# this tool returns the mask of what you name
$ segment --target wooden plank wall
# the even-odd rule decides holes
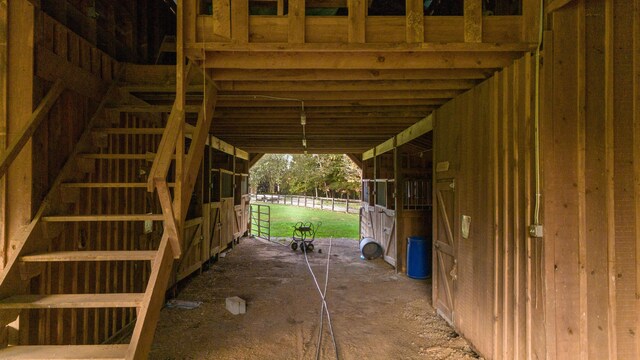
[[[595,0],[570,1],[549,15],[542,54],[541,77],[541,97],[542,220],[545,236],[539,240],[528,236],[527,226],[532,223],[534,198],[534,167],[533,132],[535,59],[527,56],[436,111],[435,142],[435,163],[449,161],[450,170],[436,173],[437,179],[456,178],[457,218],[469,214],[472,219],[469,239],[459,238],[457,277],[454,288],[454,325],[484,356],[494,359],[510,358],[587,359],[635,359],[640,357],[638,292],[640,288],[640,90],[640,2],[603,2]]]
[[[472,342],[477,350],[486,357],[496,359],[519,358],[544,358],[544,344],[539,343],[532,335],[534,331],[542,331],[529,321],[542,308],[531,304],[538,299],[527,297],[542,286],[530,269],[541,257],[540,247],[528,235],[527,229],[532,193],[532,116],[533,63],[531,55],[527,55],[480,85],[436,110],[434,134],[434,164],[449,162],[449,170],[435,171],[435,180],[455,179],[454,223],[459,224],[463,214],[471,217],[470,235],[467,239],[462,238],[460,229],[453,229],[456,237],[457,278],[453,286],[454,308],[453,323],[457,330]]]
[[[546,317],[551,320],[547,325],[548,359],[575,357],[594,359],[636,359],[640,357],[638,294],[640,290],[640,143],[640,1],[609,1],[584,0],[572,2],[551,14],[549,30],[545,38],[544,106],[541,122],[543,153],[543,182],[545,237]]]
[[[96,47],[104,51],[114,58],[122,61],[141,62],[147,62],[155,60],[160,45],[165,35],[175,35],[175,15],[170,12],[168,5],[160,1],[141,0],[127,1],[96,0],[92,1],[50,0],[40,0],[42,10]]]
[[[93,114],[103,92],[98,90],[95,94],[77,86],[74,90],[66,90],[51,109],[47,118],[36,131],[34,135],[34,152],[38,155],[33,157],[33,168],[34,174],[33,189],[34,205],[37,209],[68,157],[85,128],[86,123]],[[36,20],[35,43],[37,51],[35,63],[36,75],[34,82],[34,96],[37,101],[45,95],[55,77],[69,74],[57,73],[61,67],[75,69],[76,73],[86,75],[91,82],[97,84],[99,88],[106,89],[107,84],[113,80],[118,70],[118,63],[105,53],[97,49],[91,44],[43,12],[38,12]],[[54,55],[57,62],[53,64]],[[53,70],[52,65],[58,66]]]

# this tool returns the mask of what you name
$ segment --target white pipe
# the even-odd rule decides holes
[[[540,116],[540,52],[543,40],[544,14],[544,1],[541,0],[540,7],[539,32],[538,43],[535,55],[535,98],[534,121],[534,138],[535,186],[535,201],[533,221],[534,225],[540,225],[540,210],[542,194],[541,191],[541,180],[540,157],[540,132],[539,128]]]

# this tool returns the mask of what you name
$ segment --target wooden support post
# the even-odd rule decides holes
[[[284,14],[284,0],[277,0],[277,15],[279,16],[283,16]]]
[[[184,4],[184,27],[183,25],[184,33],[184,41],[187,43],[194,43],[196,40],[196,27],[197,11],[196,7],[198,2],[194,0],[183,0]]]
[[[186,170],[184,174],[183,183],[184,187],[183,192],[183,201],[182,205],[185,209],[189,206],[190,195],[194,188],[203,157],[211,123],[213,117],[217,95],[216,87],[211,83],[207,83],[205,90],[206,97],[204,101],[202,110],[199,112],[196,126],[186,161]]]
[[[225,38],[231,38],[231,4],[230,0],[214,0],[212,6],[212,15],[216,21],[213,22],[213,32],[217,35],[221,36]]]
[[[288,43],[305,43],[305,0],[289,0],[288,5],[289,3],[288,21],[289,19],[288,36]]]
[[[522,42],[536,43],[539,41],[540,21],[540,10],[541,2],[538,0],[523,0],[522,7]]]
[[[423,0],[406,0],[406,43],[420,43],[424,42],[424,19]]]
[[[464,38],[465,42],[482,42],[482,0],[464,0]]]
[[[7,28],[12,30],[8,31],[7,52],[7,88],[12,90],[6,93],[7,99],[7,141],[11,142],[25,125],[25,119],[29,119],[33,111],[34,73],[34,61],[33,52],[34,44],[35,14],[34,7],[29,1],[8,1],[8,23]],[[23,231],[23,227],[30,222],[33,210],[32,195],[33,162],[32,140],[29,140],[15,159],[5,179],[7,189],[11,189],[6,195],[5,201],[7,205],[4,222],[5,230],[5,238],[4,249],[8,259],[12,248],[11,239],[22,238],[16,235]]]
[[[8,13],[7,4],[7,0],[2,0],[0,3],[0,151],[4,151],[7,145],[7,63],[8,56],[7,51],[7,17]],[[0,177],[0,271],[5,267],[7,257],[5,232],[6,228],[6,181],[4,177]]]
[[[365,43],[366,41],[365,35],[367,10],[367,0],[348,0],[348,37],[349,43]]]
[[[248,43],[249,39],[249,9],[247,0],[231,0],[231,34],[233,42],[242,43]]]

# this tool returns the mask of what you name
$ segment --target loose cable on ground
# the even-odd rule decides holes
[[[306,263],[317,289],[320,295],[322,300],[321,313],[321,320],[324,311],[326,311],[330,333],[336,356],[336,360],[339,360],[339,356],[331,319],[330,312],[325,298],[328,281],[328,273],[330,256],[332,244],[332,239],[330,239],[328,255],[326,275],[325,284],[325,293],[323,293],[308,260],[306,246],[302,249],[304,254]],[[319,359],[319,350],[321,346],[320,341],[317,346],[316,359]],[[320,335],[322,332],[322,319],[321,321]],[[321,340],[321,334],[319,338]]]
[[[321,303],[320,320],[320,324],[319,329],[317,346],[316,351],[316,360],[320,359],[320,350],[322,341],[323,331],[324,307],[324,303]],[[331,252],[332,244],[332,238],[330,238],[329,250],[328,251],[326,268],[325,279],[325,283],[323,292],[322,296],[326,298],[329,274],[329,268]],[[334,348],[337,348],[335,342],[334,338]]]

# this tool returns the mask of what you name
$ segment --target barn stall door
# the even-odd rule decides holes
[[[360,222],[361,238],[365,238],[367,237],[371,238],[376,239],[376,234],[374,226],[374,221],[375,211],[374,207],[366,204],[361,207],[360,212]]]
[[[381,229],[379,235],[384,251],[384,260],[395,267],[396,265],[397,252],[396,229],[396,220],[395,211],[383,209],[379,212]]]
[[[454,319],[454,292],[455,282],[457,275],[456,262],[456,242],[454,230],[456,225],[454,224],[455,216],[455,180],[451,179],[439,180],[436,186],[436,214],[434,248],[435,246],[434,257],[434,280],[433,284],[434,300],[434,305],[439,314],[452,324]]]
[[[208,205],[212,207],[208,213],[209,219],[208,223],[209,225],[208,232],[209,230],[209,252],[208,257],[203,260],[207,260],[211,257],[216,256],[220,252],[221,248],[221,229],[222,227],[220,215],[220,204],[218,203],[214,205]]]

